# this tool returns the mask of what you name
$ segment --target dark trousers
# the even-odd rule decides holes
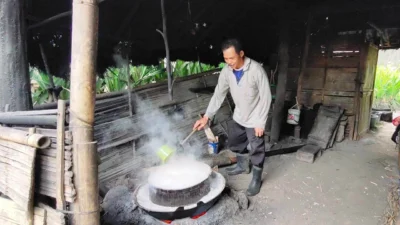
[[[391,140],[395,143],[397,144],[396,139],[400,131],[400,126],[399,124],[396,128],[396,129],[392,136]]]
[[[248,128],[244,127],[232,120],[228,128],[229,137],[228,138],[228,143],[230,150],[237,153],[242,154],[246,153],[247,147],[250,142],[250,148],[249,152],[251,163],[255,166],[262,168],[264,163],[265,157],[265,144],[264,137],[259,137],[255,136],[255,132],[254,128]]]

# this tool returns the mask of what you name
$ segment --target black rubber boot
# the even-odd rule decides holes
[[[235,170],[237,170],[237,168],[239,165],[240,158],[246,158],[247,162],[248,161],[247,157],[248,158],[246,154],[242,154],[236,153],[236,157],[237,161],[235,165],[227,168],[226,169],[227,172],[231,172]]]
[[[250,167],[249,160],[247,156],[243,154],[237,154],[237,162],[235,167],[227,168],[226,170],[228,175],[233,176],[231,175],[236,175],[244,173],[246,174],[250,173]]]
[[[248,197],[249,196],[252,196],[257,195],[260,191],[261,185],[261,181],[263,168],[257,167],[258,166],[253,166],[252,170],[253,172],[253,176],[246,193]]]

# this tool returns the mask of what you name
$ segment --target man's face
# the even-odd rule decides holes
[[[239,54],[236,52],[234,47],[231,47],[223,51],[223,56],[226,63],[233,69],[239,69],[243,66],[244,62],[243,55],[244,57],[244,52],[242,51],[241,50]]]

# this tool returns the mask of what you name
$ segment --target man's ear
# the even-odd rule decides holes
[[[240,51],[239,55],[241,56],[239,57],[244,57],[244,51],[242,51],[244,50]]]

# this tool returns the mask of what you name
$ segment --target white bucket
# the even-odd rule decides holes
[[[294,125],[298,125],[299,120],[300,116],[300,110],[298,109],[293,109],[293,106],[292,108],[288,110],[287,123],[290,124]]]

